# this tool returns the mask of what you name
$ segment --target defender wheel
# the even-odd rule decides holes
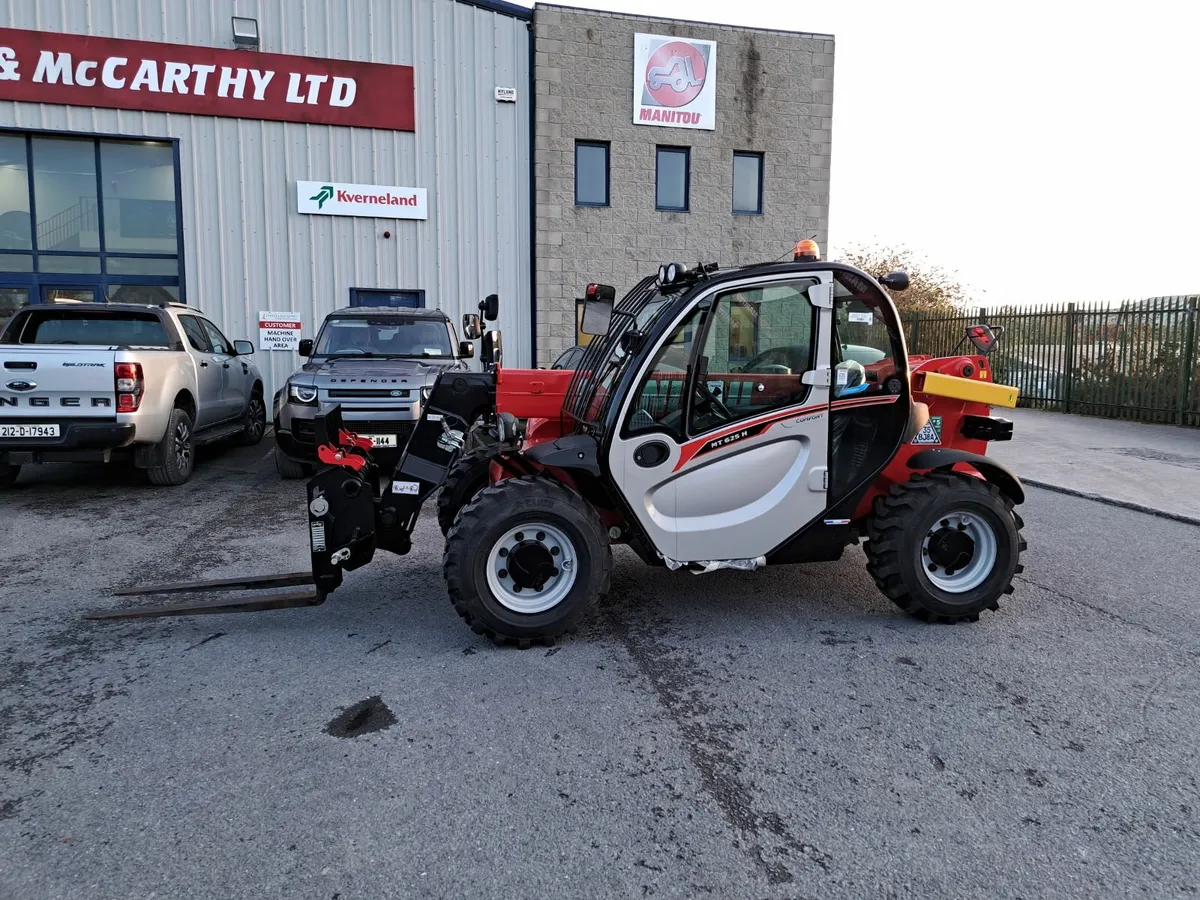
[[[191,418],[184,409],[174,408],[169,419],[162,449],[165,460],[163,465],[146,469],[146,475],[151,484],[158,486],[178,486],[188,481],[193,471],[195,448]]]
[[[243,429],[236,437],[238,443],[243,446],[253,446],[258,444],[264,436],[266,427],[266,409],[262,393],[256,389],[251,396],[243,417]]]
[[[0,490],[12,487],[15,483],[18,477],[21,467],[18,465],[4,464],[0,466]]]
[[[498,444],[477,446],[468,452],[464,453],[448,472],[437,500],[437,516],[443,535],[448,535],[460,510],[482,489],[490,483],[490,462],[505,448]]]
[[[936,472],[916,476],[906,484],[893,486],[888,496],[877,500],[864,548],[868,558],[868,571],[884,594],[905,611],[929,621],[955,622],[961,620],[976,621],[983,609],[998,610],[1000,597],[1013,591],[1012,578],[1023,570],[1018,558],[1026,546],[1020,535],[1021,519],[995,485],[963,473]]]
[[[284,479],[297,479],[302,478],[309,474],[309,467],[303,463],[296,461],[285,455],[276,447],[275,456],[275,463],[278,474]]]
[[[462,510],[449,534],[444,557],[444,574],[452,604],[475,632],[488,635],[496,644],[515,644],[523,649],[536,642],[547,642],[575,628],[608,590],[612,563],[607,533],[591,506],[558,483],[542,478],[508,479],[480,491]]]

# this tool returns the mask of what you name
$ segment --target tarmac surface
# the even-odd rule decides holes
[[[423,519],[409,557],[379,556],[317,609],[121,623],[86,622],[84,613],[121,604],[110,592],[140,583],[307,569],[302,483],[279,481],[266,442],[255,448],[204,452],[191,484],[160,490],[117,468],[54,466],[26,473],[0,505],[0,897],[16,900],[166,898],[350,898],[633,897],[685,898],[1194,896],[1200,889],[1200,590],[1200,530],[1187,524],[1032,487],[1022,512],[1029,546],[1015,594],[975,625],[929,626],[906,617],[875,590],[857,548],[835,563],[697,576],[647,568],[619,551],[611,595],[580,634],[553,647],[502,651],[467,630],[446,599],[433,511]]]

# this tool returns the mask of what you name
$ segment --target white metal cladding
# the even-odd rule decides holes
[[[444,308],[460,330],[462,312],[473,312],[485,294],[499,293],[506,362],[531,366],[530,174],[529,28],[524,20],[451,0],[257,0],[0,0],[0,24],[10,27],[233,49],[230,16],[256,17],[262,51],[414,66],[416,133],[0,101],[0,126],[180,139],[186,301],[204,310],[233,338],[255,341],[258,310],[298,312],[310,337],[328,311],[348,305],[350,288],[425,289],[427,306]],[[296,210],[295,181],[318,180],[428,188],[429,220],[415,221],[300,215]],[[271,395],[301,361],[294,353],[258,351],[256,357]],[[495,101],[495,86],[516,87],[517,103]]]

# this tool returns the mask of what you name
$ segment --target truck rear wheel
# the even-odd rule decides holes
[[[536,642],[547,642],[575,628],[609,588],[612,561],[607,534],[594,510],[582,499],[555,482],[541,478],[513,478],[482,490],[462,509],[449,534],[444,557],[444,574],[453,606],[475,632],[489,636],[497,644],[515,644],[523,649]]]
[[[264,436],[266,427],[266,409],[261,388],[256,386],[252,393],[243,416],[243,427],[236,437],[238,443],[244,446],[253,446],[258,444]]]
[[[159,486],[178,486],[188,481],[193,471],[195,446],[192,420],[186,411],[176,407],[169,418],[166,433],[160,445],[161,458],[165,461],[162,465],[146,469],[147,477],[151,484]]]
[[[19,465],[5,464],[0,464],[0,489],[4,489],[12,487],[15,483],[18,477],[21,468]]]
[[[443,535],[448,535],[460,510],[482,489],[490,484],[490,463],[504,448],[501,444],[478,445],[460,457],[447,474],[437,500],[437,516]]]
[[[932,472],[893,487],[888,496],[879,499],[868,526],[868,540],[864,548],[868,559],[868,571],[884,594],[905,611],[928,621],[954,622],[962,620],[976,621],[983,609],[998,610],[1000,596],[1013,592],[1012,578],[1023,570],[1018,558],[1026,546],[1019,533],[1023,524],[1010,502],[993,483],[959,472]]]

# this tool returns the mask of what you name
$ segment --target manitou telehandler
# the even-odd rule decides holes
[[[438,515],[445,534],[444,575],[452,605],[475,631],[520,647],[554,638],[577,625],[609,589],[612,544],[626,544],[647,564],[695,572],[834,560],[864,537],[868,570],[883,593],[911,614],[934,621],[975,620],[1010,591],[1024,545],[1014,505],[1024,502],[1018,477],[984,455],[989,441],[1011,439],[1011,422],[991,415],[991,406],[1015,407],[1016,390],[994,383],[988,357],[997,337],[986,324],[967,329],[976,352],[942,358],[908,357],[899,318],[887,291],[907,288],[904,272],[877,278],[847,265],[820,260],[814,242],[802,240],[790,261],[730,268],[665,264],[616,303],[612,286],[587,285],[581,329],[592,338],[575,370],[507,369],[499,361],[499,331],[482,334],[482,372],[450,372],[439,377],[396,469],[381,479],[365,439],[349,432],[336,404],[324,408],[316,424],[324,466],[306,485],[312,573],[144,588],[134,594],[314,585],[316,590],[250,599],[118,610],[103,618],[242,611],[318,604],[379,549],[406,555],[421,506],[439,490]],[[463,323],[470,339],[481,338],[480,316],[468,315]],[[480,305],[484,321],[495,321],[497,300],[494,294]]]

